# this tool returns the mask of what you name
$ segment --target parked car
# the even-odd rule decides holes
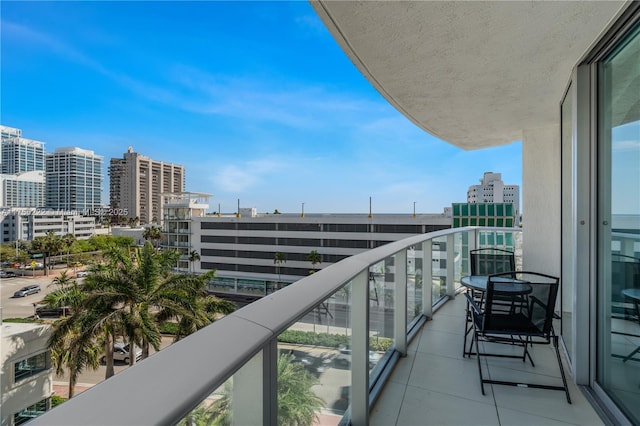
[[[72,312],[71,308],[67,306],[59,307],[52,307],[48,305],[41,305],[37,306],[35,312],[38,317],[47,317],[56,316],[54,317],[65,316],[71,314]]]
[[[87,276],[88,275],[88,271],[79,271],[78,273],[77,271],[76,278],[82,278]]]
[[[128,364],[130,360],[130,345],[122,342],[116,342],[113,347],[114,357],[114,361],[120,361]],[[135,348],[136,361],[139,361],[142,357],[142,350],[138,346],[134,346]],[[103,355],[100,360],[102,364],[106,363],[106,355]]]
[[[29,295],[38,293],[42,290],[41,289],[39,285],[30,285],[23,287],[14,293],[14,297],[25,297]]]
[[[338,364],[344,366],[350,366],[351,362],[351,349],[341,344],[338,348],[339,353],[335,356],[334,361]],[[369,350],[369,368],[373,368],[377,363],[380,359],[380,355],[378,352]]]
[[[0,270],[0,278],[7,278],[16,277],[16,274],[12,271],[6,271],[2,270],[1,272]]]

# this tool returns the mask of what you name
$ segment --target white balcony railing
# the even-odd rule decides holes
[[[520,258],[520,230],[512,228],[458,228],[414,236],[345,259],[259,300],[239,310],[82,393],[33,421],[32,424],[178,424],[195,424],[196,408],[206,411],[222,398],[231,397],[230,413],[234,424],[278,424],[278,353],[290,353],[318,378],[320,385],[312,388],[325,402],[316,415],[337,417],[330,421],[335,424],[344,416],[357,425],[368,424],[369,409],[384,385],[386,377],[399,356],[406,354],[408,343],[416,330],[441,305],[458,291],[460,277],[468,273],[468,250],[487,245],[514,249]],[[293,331],[298,334],[310,333],[325,343],[285,344],[277,339]],[[338,349],[325,342],[330,338],[344,340],[351,350]],[[443,271],[439,277],[433,271]]]

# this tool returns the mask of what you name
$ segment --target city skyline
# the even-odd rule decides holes
[[[393,108],[350,63],[307,2],[226,3],[210,2],[181,3],[79,2],[2,2],[2,125],[23,129],[23,137],[44,142],[46,152],[72,146],[91,150],[107,159],[122,157],[128,147],[149,158],[186,167],[186,191],[212,193],[211,210],[236,211],[238,198],[242,207],[256,207],[259,212],[300,212],[302,204],[308,213],[368,213],[370,196],[374,213],[413,213],[414,202],[417,213],[437,213],[454,202],[465,202],[468,186],[476,183],[486,170],[501,173],[506,184],[522,185],[521,142],[484,150],[465,152],[428,135]],[[108,176],[104,176],[102,204],[108,204]]]

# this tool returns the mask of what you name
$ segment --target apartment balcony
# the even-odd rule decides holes
[[[225,400],[234,425],[279,424],[279,374],[279,356],[291,354],[290,362],[300,364],[317,381],[310,389],[323,400],[316,410],[316,424],[403,425],[483,424],[488,425],[525,424],[604,424],[568,373],[572,404],[568,404],[563,392],[485,384],[486,395],[481,395],[476,356],[464,357],[462,347],[466,317],[460,277],[468,274],[468,251],[497,241],[519,253],[520,230],[512,228],[459,228],[414,236],[347,258],[241,309],[100,384],[34,420],[32,424],[93,424],[97,419],[103,424],[196,424],[196,418]],[[497,358],[482,363],[485,373],[498,380],[516,379],[558,385],[560,377],[553,347],[542,346],[531,349],[536,368],[522,361]],[[431,251],[436,244],[447,247],[445,276],[435,276]],[[314,343],[284,343],[286,334],[312,336]]]

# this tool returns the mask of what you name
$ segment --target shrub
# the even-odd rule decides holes
[[[52,395],[51,398],[51,408],[52,408],[63,403],[63,402],[67,401],[67,398],[62,397],[58,395]]]

